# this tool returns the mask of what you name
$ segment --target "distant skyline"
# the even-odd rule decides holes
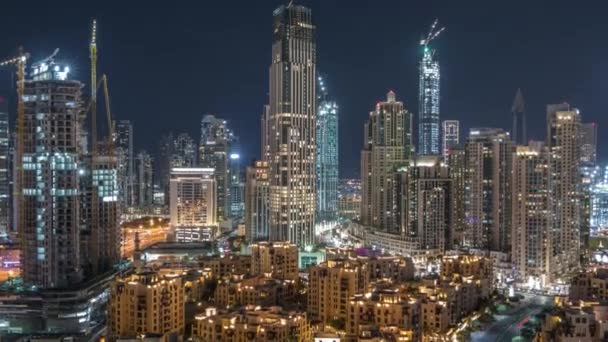
[[[298,0],[311,8],[317,29],[318,68],[323,74],[340,109],[340,177],[358,177],[364,123],[376,103],[384,98],[389,89],[395,90],[398,99],[417,118],[419,40],[436,17],[447,29],[434,43],[441,68],[441,120],[460,119],[462,138],[473,127],[500,127],[510,131],[512,125],[511,106],[516,89],[521,87],[526,103],[528,139],[545,139],[546,104],[566,102],[581,110],[583,122],[596,122],[599,126],[599,161],[607,161],[602,145],[608,143],[608,118],[605,113],[608,103],[606,80],[608,76],[608,42],[604,36],[608,26],[603,17],[605,6],[599,3],[555,1],[550,5],[516,0],[499,4],[485,1],[466,2],[377,0]],[[260,116],[268,98],[268,72],[271,61],[272,11],[285,1],[209,1],[169,8],[147,4],[109,2],[92,5],[85,3],[13,2],[4,4],[0,30],[0,60],[13,55],[20,44],[38,60],[60,47],[59,59],[71,63],[74,77],[88,85],[88,38],[91,18],[97,18],[99,23],[99,71],[108,74],[114,116],[116,120],[127,119],[133,122],[136,153],[143,148],[156,155],[160,134],[186,132],[198,140],[201,119],[206,112],[227,119],[240,140],[244,164],[259,156]],[[0,96],[8,97],[14,87],[11,67],[0,68]]]

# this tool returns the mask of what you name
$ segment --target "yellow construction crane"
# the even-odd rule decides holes
[[[105,101],[106,112],[108,123],[109,134],[108,141],[110,152],[111,153],[113,149],[113,123],[110,106],[110,100],[108,88],[108,78],[104,73],[98,82],[97,78],[97,22],[94,18],[92,22],[90,45],[89,43],[91,70],[91,81],[90,85],[91,89],[91,93],[90,102],[85,113],[91,112],[92,148],[92,154],[94,157],[97,153],[98,146],[97,115],[97,92],[103,83],[103,89]]]

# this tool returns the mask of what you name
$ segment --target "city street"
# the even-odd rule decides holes
[[[513,308],[503,314],[494,316],[496,321],[490,324],[485,330],[472,333],[471,337],[472,341],[482,342],[485,341],[510,342],[516,337],[520,336],[520,332],[525,323],[535,315],[541,312],[543,308],[553,306],[552,297],[526,294],[524,299]]]

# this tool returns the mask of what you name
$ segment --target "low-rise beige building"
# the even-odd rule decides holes
[[[214,308],[208,308],[205,313],[197,315],[192,327],[192,336],[195,341],[214,342],[220,342],[255,341],[259,342],[282,341],[290,341],[307,342],[312,341],[312,331],[305,313],[297,312],[285,312],[279,307],[273,307],[265,309],[255,308],[250,306],[239,312],[229,312],[219,311]]]
[[[298,249],[297,245],[287,242],[260,242],[251,245],[251,274],[257,276],[264,276],[276,279],[297,281],[299,276],[298,255]]]
[[[282,305],[292,299],[296,290],[294,282],[289,280],[282,280],[267,278],[261,276],[249,278],[246,278],[242,275],[234,275],[231,277],[226,277],[219,280],[214,295],[214,303],[220,307],[233,307],[245,305],[252,305],[268,307],[273,306]]]
[[[160,275],[156,272],[146,271],[124,277],[120,277],[113,281],[111,285],[110,300],[108,310],[109,314],[108,335],[110,340],[135,338],[139,336],[150,335],[160,336],[161,341],[180,339],[183,335],[185,326],[184,299],[184,286],[181,275],[175,274]]]

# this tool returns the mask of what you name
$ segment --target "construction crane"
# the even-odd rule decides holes
[[[97,152],[97,129],[96,125],[97,117],[97,50],[96,38],[97,34],[97,23],[95,19],[92,21],[91,38],[89,48],[90,52],[91,74],[91,81],[90,85],[91,95],[90,101],[91,101],[90,111],[91,109],[92,141],[92,152],[94,157]]]
[[[438,19],[435,19],[426,37],[420,41],[420,45],[424,46],[424,52],[428,52],[428,46],[430,42],[438,37],[445,29],[445,27],[440,27],[442,28],[437,29],[438,21]]]

